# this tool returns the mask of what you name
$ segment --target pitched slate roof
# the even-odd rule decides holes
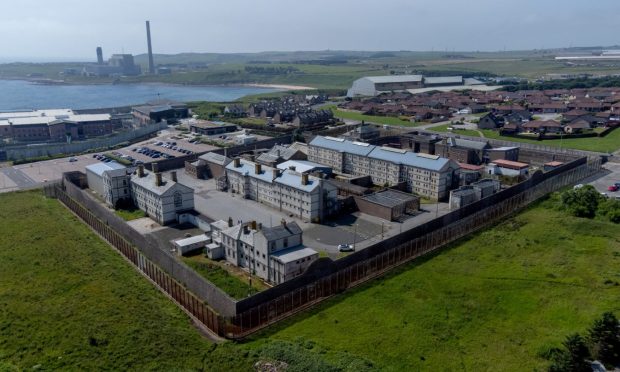
[[[280,225],[268,228],[263,227],[261,232],[265,237],[268,241],[278,240],[292,236],[301,234],[302,230],[297,223],[293,221],[294,222],[289,222],[284,225]]]

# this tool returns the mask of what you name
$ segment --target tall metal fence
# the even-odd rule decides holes
[[[217,313],[184,286],[165,271],[151,261],[131,243],[82,205],[69,196],[65,191],[62,183],[58,183],[44,186],[45,196],[57,198],[109,243],[121,254],[163,291],[167,294],[181,307],[194,317],[198,321],[215,333],[221,336],[222,330],[220,324],[221,318]]]
[[[114,219],[105,220],[98,216],[97,208],[88,204],[89,199],[83,199],[84,192],[71,182],[45,186],[46,196],[57,198],[104,238],[181,307],[216,334],[233,339],[242,338],[260,329],[316,304],[347,289],[377,277],[396,267],[442,247],[514,213],[547,194],[585,178],[600,170],[602,160],[581,158],[547,173],[537,172],[527,181],[421,225],[336,261],[325,258],[317,260],[302,276],[239,301],[217,295],[210,298],[216,303],[205,303],[204,298],[210,294],[202,286],[212,291],[213,284],[205,280],[194,282],[187,271],[171,268],[162,269],[162,265],[168,265],[168,260],[160,260],[161,256],[153,253],[162,250],[147,243],[136,241],[145,237],[127,236],[127,229],[117,226]],[[224,311],[217,311],[211,305],[216,305]],[[226,301],[218,303],[221,298]]]

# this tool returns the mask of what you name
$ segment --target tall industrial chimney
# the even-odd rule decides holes
[[[101,46],[96,48],[97,58],[97,63],[100,65],[104,64],[103,63],[103,54]]]
[[[149,69],[149,74],[155,74],[155,69],[153,57],[151,41],[150,26],[150,22],[146,21],[147,40],[148,46]]]

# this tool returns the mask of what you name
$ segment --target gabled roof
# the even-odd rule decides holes
[[[268,228],[263,227],[260,233],[264,235],[267,240],[270,241],[277,240],[301,234],[302,230],[296,222],[290,222],[283,225],[283,224],[276,226]]]
[[[103,173],[107,171],[125,169],[126,167],[114,161],[110,161],[112,162],[104,163],[102,162],[89,165],[85,167],[86,169],[99,176],[103,176]]]
[[[145,176],[140,178],[137,174],[131,175],[131,181],[132,183],[150,191],[159,196],[162,196],[172,190],[176,190],[188,192],[194,190],[189,187],[184,185],[162,177],[162,184],[158,187],[155,182],[156,178],[155,173],[145,171]]]
[[[200,156],[199,159],[205,161],[223,166],[225,166],[231,162],[232,160],[224,155],[218,154],[214,152],[210,152]]]
[[[408,166],[437,171],[443,170],[452,160],[436,156],[428,156],[424,154],[407,151],[385,147],[375,147],[375,149],[367,157],[391,162],[395,164],[402,164]]]

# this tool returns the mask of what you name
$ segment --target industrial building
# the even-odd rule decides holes
[[[110,134],[118,123],[113,120],[110,114],[76,114],[72,109],[54,109],[52,110],[37,110],[6,112],[0,113],[0,138],[18,142],[40,142],[44,141],[65,142]]]
[[[189,117],[189,109],[185,103],[169,100],[162,99],[162,100],[149,101],[145,105],[133,107],[132,110],[132,115],[140,125],[147,125],[153,123],[158,123],[165,120],[169,123],[174,123],[181,119]]]
[[[288,169],[282,170],[275,168],[263,167],[260,163],[256,163],[243,159],[237,158],[226,166],[226,183],[228,190],[244,197],[286,212],[307,222],[321,222],[328,216],[336,212],[337,208],[337,188],[320,178]]]
[[[163,225],[169,224],[177,221],[177,216],[185,212],[192,211],[194,207],[194,190],[187,186],[178,183],[176,177],[176,172],[171,172],[171,179],[163,178],[161,173],[157,172],[149,172],[145,171],[143,166],[139,166],[137,172],[131,176],[130,180],[131,184],[131,191],[134,204],[154,220]]]
[[[213,135],[218,135],[237,131],[238,129],[237,125],[229,123],[221,122],[214,122],[210,121],[202,120],[191,119],[189,126],[190,131],[197,134],[210,136]]]
[[[233,265],[244,268],[253,274],[273,284],[280,284],[302,274],[318,257],[318,252],[303,246],[302,231],[295,221],[287,223],[284,219],[280,225],[272,227],[264,227],[253,222],[239,224],[219,231],[219,238],[221,242],[223,257],[216,258],[224,258]]]
[[[383,93],[407,91],[411,93],[418,93],[435,89],[442,90],[465,89],[484,85],[481,81],[475,79],[458,76],[427,77],[420,75],[389,75],[387,76],[375,76],[363,77],[354,81],[347,93],[347,97],[366,96],[376,96]]]
[[[308,160],[329,166],[336,172],[358,176],[369,176],[375,185],[388,186],[393,186],[402,184],[407,191],[435,200],[447,197],[449,192],[458,182],[458,175],[459,167],[456,162],[436,155],[431,155],[387,147],[374,146],[367,143],[349,141],[338,138],[317,136],[309,143]]]

